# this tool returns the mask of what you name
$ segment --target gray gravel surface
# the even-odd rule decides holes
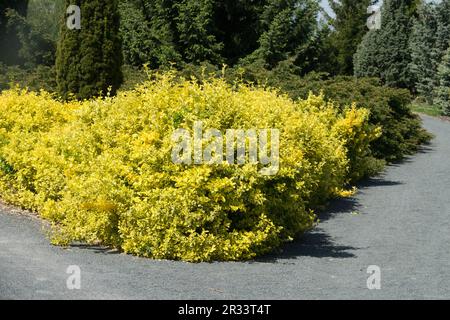
[[[389,166],[383,175],[363,183],[354,199],[340,200],[332,203],[327,213],[322,214],[319,226],[300,240],[286,246],[283,252],[245,263],[214,263],[190,264],[181,262],[155,261],[109,252],[101,248],[75,247],[68,249],[51,246],[42,230],[42,225],[38,219],[13,213],[8,209],[0,210],[0,298],[7,299],[435,299],[450,299],[450,123],[423,115],[424,126],[437,137],[432,144],[401,164]],[[66,285],[67,269],[71,265],[78,265],[81,270],[81,290],[69,290]],[[381,274],[381,290],[367,289],[367,268],[372,265],[380,266]]]

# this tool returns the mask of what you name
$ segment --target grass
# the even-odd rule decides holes
[[[426,103],[420,102],[413,102],[410,107],[413,112],[425,114],[431,116],[439,116],[443,115],[441,110],[438,106],[434,105],[430,105]]]

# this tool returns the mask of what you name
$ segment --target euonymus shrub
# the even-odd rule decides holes
[[[347,194],[344,189],[352,177],[365,175],[375,166],[369,145],[382,134],[380,128],[368,125],[369,111],[350,105],[340,110],[322,97],[311,95],[308,99],[295,101],[275,90],[241,84],[228,85],[223,79],[211,79],[200,84],[194,81],[176,80],[171,73],[157,76],[134,90],[120,93],[117,97],[78,102],[60,103],[45,92],[35,93],[17,89],[5,91],[0,95],[0,192],[3,199],[26,208],[35,210],[52,224],[51,238],[55,244],[66,245],[74,241],[112,246],[129,253],[150,258],[198,261],[249,259],[268,252],[302,232],[313,227],[315,223],[313,208],[330,198]],[[272,176],[260,175],[260,166],[253,164],[223,164],[182,165],[173,163],[171,157],[173,145],[172,134],[178,129],[192,130],[195,121],[202,121],[206,127],[222,130],[272,128],[280,131],[280,165],[278,173]]]

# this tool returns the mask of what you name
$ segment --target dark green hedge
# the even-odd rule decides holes
[[[370,122],[373,124],[381,125],[383,129],[383,134],[381,138],[374,142],[372,149],[376,157],[382,159],[389,161],[396,161],[416,151],[420,145],[429,141],[432,137],[421,126],[421,122],[418,116],[412,113],[409,107],[412,101],[412,97],[408,90],[390,88],[385,86],[381,86],[378,79],[369,78],[357,79],[350,77],[338,77],[330,79],[322,79],[319,77],[302,78],[298,82],[298,86],[284,89],[294,98],[306,97],[309,92],[318,93],[322,91],[327,98],[337,102],[341,105],[347,105],[354,102],[360,107],[368,108],[371,112]]]

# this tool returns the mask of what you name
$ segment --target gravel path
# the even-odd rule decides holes
[[[354,199],[335,201],[328,212],[322,216],[320,225],[300,241],[287,245],[282,254],[270,256],[253,262],[235,263],[192,264],[177,262],[147,260],[109,252],[99,248],[74,247],[66,249],[51,246],[43,234],[41,224],[37,219],[15,214],[6,209],[0,210],[0,298],[7,299],[395,299],[450,299],[450,123],[424,116],[424,126],[437,137],[430,146],[401,164],[390,166],[382,176],[365,182]],[[78,265],[81,270],[81,290],[67,290],[66,281],[69,276],[66,272],[69,265]],[[367,268],[372,265],[380,266],[381,274],[381,290],[367,289]]]

